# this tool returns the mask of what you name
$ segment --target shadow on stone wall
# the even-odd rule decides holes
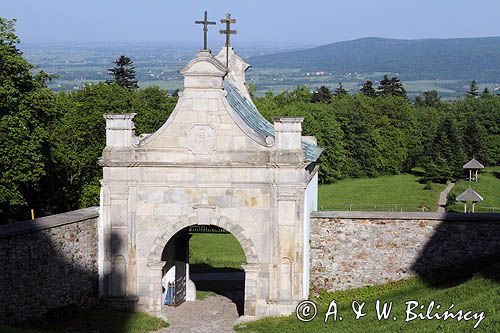
[[[500,282],[500,221],[478,221],[456,220],[456,216],[448,215],[445,219],[437,228],[418,256],[411,268],[425,283],[437,287],[447,287],[461,282],[477,274]]]
[[[97,299],[98,283],[95,261],[98,259],[92,254],[86,256],[84,247],[89,238],[97,236],[86,226],[82,226],[85,222],[74,224],[1,239],[2,256],[2,278],[0,283],[3,294],[0,303],[0,316],[3,322],[11,323],[33,319],[39,319],[46,315],[63,315],[66,311],[73,312],[75,308],[88,308],[94,305]]]
[[[119,321],[101,318],[99,314],[110,311],[103,308],[98,299],[97,238],[97,221],[95,216],[91,219],[43,228],[47,224],[52,224],[51,217],[47,217],[34,222],[25,222],[0,228],[0,289],[2,293],[0,300],[0,325],[11,325],[45,330],[86,331],[125,332],[130,314],[119,315]]]

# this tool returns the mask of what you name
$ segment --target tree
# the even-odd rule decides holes
[[[377,93],[373,85],[372,81],[368,80],[364,82],[362,87],[360,90],[361,93],[366,96],[371,97],[376,97],[377,95]]]
[[[335,89],[334,94],[336,96],[343,96],[348,94],[347,90],[344,88],[341,82],[339,82],[339,86]]]
[[[438,165],[440,169],[449,170],[448,180],[459,178],[463,171],[462,167],[466,160],[461,139],[459,136],[456,121],[451,116],[447,115],[442,120],[437,130],[432,147],[432,151],[427,152],[429,157],[425,166],[424,166],[426,174],[430,172],[429,170],[433,168],[433,164]],[[447,164],[445,166],[443,161]]]
[[[274,100],[277,104],[279,106],[287,105],[294,102],[298,101],[309,102],[312,98],[312,94],[307,86],[297,86],[294,90],[290,91],[284,91],[275,97]]]
[[[166,121],[175,107],[177,101],[177,97],[169,97],[167,91],[161,89],[157,86],[150,86],[146,88],[134,91],[132,106],[133,112],[138,113],[134,119],[136,129],[136,133],[153,133],[161,127]]]
[[[99,182],[102,177],[102,169],[97,163],[105,144],[105,121],[102,114],[115,113],[138,113],[134,119],[137,135],[144,133],[153,133],[163,125],[175,106],[177,98],[169,97],[167,91],[155,86],[133,90],[114,84],[100,84],[88,85],[80,89],[67,93],[58,93],[55,103],[56,107],[65,111],[51,132],[52,159],[55,163],[49,175],[53,187],[51,198],[59,211],[66,211],[99,204]]]
[[[446,160],[441,157],[437,157],[435,160],[429,161],[425,168],[422,180],[426,182],[444,183],[452,178],[452,172]]]
[[[314,103],[321,102],[325,102],[327,103],[331,101],[333,95],[331,89],[325,86],[321,86],[317,91],[313,92],[311,100]]]
[[[467,158],[477,157],[476,158],[482,159],[483,144],[484,140],[483,135],[483,131],[480,127],[477,121],[476,116],[472,115],[467,118],[466,124],[464,128],[463,135],[463,140],[464,150]]]
[[[307,86],[298,86],[291,92],[291,96],[295,102],[296,101],[308,102],[312,99],[312,94],[310,90]]]
[[[422,96],[423,97],[417,96],[415,100],[415,105],[418,106],[437,107],[441,101],[440,97],[437,91],[435,90],[428,90],[430,91],[425,91]]]
[[[379,84],[378,91],[379,95],[391,95],[396,96],[407,97],[407,94],[405,89],[401,81],[397,77],[393,77],[389,78],[386,74],[384,77],[382,81],[380,81],[380,86]]]
[[[46,172],[49,128],[56,116],[51,106],[54,96],[52,92],[46,88],[45,83],[50,77],[42,71],[34,75],[33,71],[34,67],[22,57],[22,52],[16,47],[20,41],[15,32],[15,20],[0,19],[0,166],[0,221],[7,221],[27,219],[29,215],[29,208],[38,209],[37,202],[37,191],[41,179]]]
[[[125,113],[132,112],[131,105],[134,91],[115,84],[107,84],[101,83],[94,85],[88,85],[73,92],[57,94],[56,106],[65,112],[51,133],[52,157],[56,164],[50,174],[51,180],[59,187],[54,191],[53,198],[58,201],[57,206],[59,210],[66,211],[76,209],[88,204],[98,204],[98,195],[99,181],[102,177],[102,169],[97,163],[105,144],[105,121],[102,114],[111,113]]]
[[[474,153],[480,159],[483,164],[490,165],[500,165],[500,98],[495,96],[488,98],[468,98],[456,100],[451,104],[453,112],[458,118],[463,129],[464,137],[464,144],[468,145],[466,137],[472,138],[476,137],[480,144],[480,153]],[[474,117],[472,122],[470,117]],[[470,159],[471,155],[466,157]]]
[[[108,69],[108,75],[112,75],[113,79],[107,80],[106,83],[115,83],[119,85],[128,89],[134,89],[138,88],[137,80],[135,76],[135,68],[133,65],[133,61],[128,57],[122,54],[118,59],[113,62],[116,66]]]
[[[375,138],[375,148],[379,155],[376,165],[377,170],[381,174],[394,174],[411,170],[415,159],[413,155],[414,147],[419,145],[419,139],[414,108],[405,98],[396,96],[386,96],[373,99],[369,97],[369,101],[374,107],[376,112],[374,120],[373,134]]]
[[[488,98],[493,96],[493,95],[488,87],[485,87],[481,95],[481,98]]]
[[[256,87],[254,82],[250,82],[248,85],[248,91],[251,98],[254,98],[256,89]],[[178,91],[177,94],[178,96]]]
[[[475,98],[476,97],[479,95],[478,90],[478,85],[476,81],[474,80],[472,80],[468,90],[466,94],[467,96]]]

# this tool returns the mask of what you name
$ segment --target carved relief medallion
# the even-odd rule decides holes
[[[189,150],[196,154],[212,154],[215,148],[215,129],[212,125],[208,124],[197,124],[190,128],[189,141]]]

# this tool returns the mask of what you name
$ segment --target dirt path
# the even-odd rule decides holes
[[[437,212],[445,212],[445,209],[447,201],[447,197],[449,193],[452,189],[456,183],[450,182],[445,189],[441,192],[439,196]]]
[[[192,302],[186,302],[177,308],[171,307],[164,307],[164,313],[168,319],[170,326],[157,332],[174,333],[202,333],[219,332],[223,333],[230,332],[234,332],[233,327],[238,317],[237,305],[227,297],[220,295],[214,296],[210,296],[203,300],[199,300]]]

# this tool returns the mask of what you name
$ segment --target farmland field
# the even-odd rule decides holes
[[[140,44],[118,45],[28,45],[24,50],[26,58],[40,69],[57,76],[47,86],[56,91],[76,89],[87,83],[94,83],[108,79],[107,69],[113,66],[112,62],[121,54],[126,54],[134,60],[140,87],[146,87],[152,85],[156,85],[171,92],[182,87],[184,78],[177,72],[197,53],[197,48],[190,46],[144,45]],[[306,72],[298,68],[267,68],[253,67],[247,73],[247,81],[255,84],[256,89],[255,94],[261,96],[270,91],[276,94],[286,90],[292,90],[302,84],[313,90],[322,85],[335,89],[340,81],[350,93],[358,92],[363,82],[368,79],[377,84],[384,74],[397,75],[397,73],[370,72],[368,73]],[[438,91],[444,99],[462,95],[467,89],[470,82],[462,80],[402,80],[410,97],[418,95],[425,91],[433,89]],[[279,46],[262,46],[260,47],[246,47],[238,48],[238,52],[244,57],[260,54],[273,53],[284,49]],[[481,90],[487,86],[491,88],[496,84],[483,82],[479,85]],[[215,48],[214,53],[219,49]]]

